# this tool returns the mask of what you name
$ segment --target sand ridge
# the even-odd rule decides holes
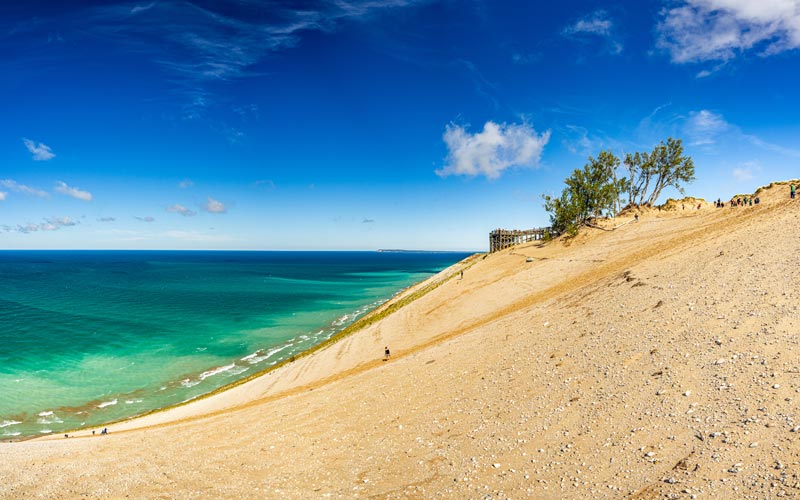
[[[110,428],[110,435],[0,445],[0,498],[692,498],[763,498],[800,496],[800,431],[795,399],[800,389],[797,271],[800,264],[800,240],[792,232],[800,219],[800,204],[788,201],[788,188],[780,184],[762,192],[760,206],[648,214],[613,231],[588,230],[570,243],[527,244],[475,260],[462,279],[453,279],[359,333],[231,391],[180,408]],[[381,361],[384,344],[392,347],[392,360]]]

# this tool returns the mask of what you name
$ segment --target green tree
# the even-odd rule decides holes
[[[662,142],[656,146],[650,156],[651,171],[655,181],[653,190],[646,203],[652,206],[657,200],[664,188],[671,186],[677,189],[680,193],[684,195],[684,184],[690,183],[695,179],[694,174],[695,169],[693,161],[690,157],[684,156],[682,143],[681,139],[674,139],[670,137],[666,143]]]
[[[675,187],[679,192],[684,193],[683,185],[694,181],[694,163],[690,157],[684,156],[682,143],[681,139],[674,139],[670,137],[666,142],[662,141],[650,152],[627,154],[623,162],[626,166],[630,177],[628,193],[630,203],[638,206],[643,205],[653,206],[664,189],[669,186]]]
[[[616,179],[616,170],[621,161],[609,151],[602,151],[597,158],[589,157],[588,163],[581,169],[576,169],[565,181],[566,186],[558,198],[544,195],[545,208],[550,214],[551,225],[554,232],[576,234],[580,226],[585,225],[591,217],[598,217],[605,211],[613,211],[620,200],[620,195],[627,187],[627,179]]]

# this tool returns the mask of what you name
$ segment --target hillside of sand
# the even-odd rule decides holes
[[[465,262],[463,280],[458,265],[437,278],[441,285],[360,332],[255,380],[209,398],[137,420],[109,426],[109,434],[0,444],[0,498],[232,498],[753,498],[800,497],[800,348],[799,344],[800,201],[790,201],[786,183],[760,191],[760,206],[644,213],[638,223],[618,218],[614,228],[586,230],[574,240],[527,244]],[[392,358],[382,362],[383,346],[391,346]]]

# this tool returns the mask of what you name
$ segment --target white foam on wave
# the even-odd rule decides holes
[[[52,411],[43,411],[39,413],[38,416],[43,417],[49,416],[54,414],[54,412]]]
[[[294,343],[287,343],[282,346],[276,347],[264,352],[260,350],[250,355],[244,357],[242,360],[246,360],[249,364],[256,364],[262,361],[266,360],[270,358],[276,354],[292,346]]]
[[[55,416],[51,415],[49,416],[53,418],[43,417],[37,419],[37,423],[44,425],[47,425],[55,423],[63,423],[63,420]]]
[[[104,402],[98,405],[97,408],[104,408],[108,406],[112,406],[117,404],[119,400],[115,399],[114,400],[106,402]]]
[[[202,381],[198,380],[193,380],[189,378],[188,378],[181,381],[181,385],[186,388],[190,388],[196,386]]]
[[[140,403],[144,400],[140,399],[134,399],[130,400],[126,400],[125,403],[127,404],[131,404]]]
[[[331,323],[335,326],[341,326],[349,320],[351,316],[350,314],[345,314]]]
[[[238,375],[250,369],[246,366],[238,366],[231,370],[230,371],[229,375],[232,376]]]
[[[9,432],[5,431],[2,435],[3,436],[12,437],[21,435],[21,432]]]
[[[43,429],[39,431],[39,432],[43,434],[48,434],[53,432],[52,430],[48,429]]]
[[[342,326],[348,322],[356,319],[363,314],[369,310],[380,304],[380,302],[376,302],[371,304],[364,306],[351,313],[346,314],[337,319],[332,322],[332,325],[336,327]]]
[[[9,420],[3,420],[0,424],[0,428],[8,427],[9,426],[16,425],[21,423],[21,421]]]
[[[203,373],[199,376],[200,380],[204,380],[209,377],[222,373],[232,369],[236,366],[234,362],[232,364],[214,368]]]

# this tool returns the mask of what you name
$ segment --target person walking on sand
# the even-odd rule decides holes
[[[462,269],[460,272],[460,279],[463,280],[464,271]]]
[[[388,360],[390,357],[390,350],[387,345],[385,348],[385,352],[384,361]]]
[[[796,187],[794,183],[790,184],[790,197],[791,199],[795,199],[795,195]]]

